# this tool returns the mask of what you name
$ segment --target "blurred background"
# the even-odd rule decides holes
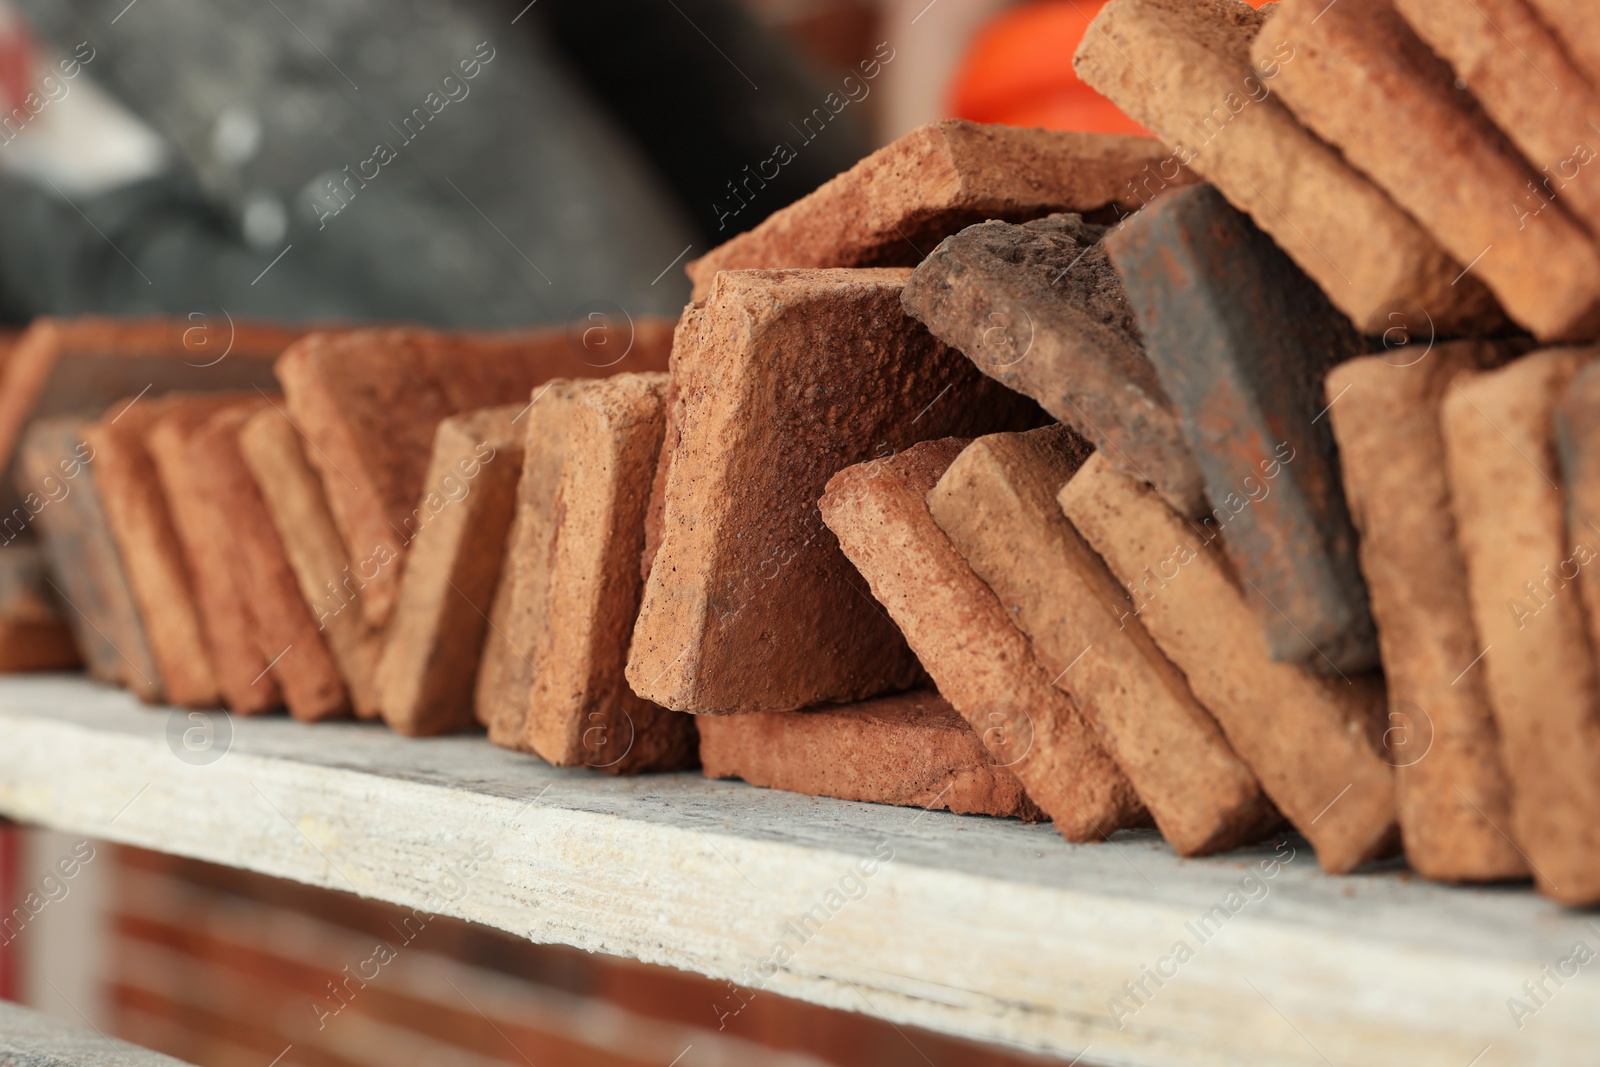
[[[594,312],[677,315],[689,293],[682,265],[784,206],[895,137],[941,116],[1064,129],[1140,132],[1071,73],[1071,53],[1100,4],[1094,0],[22,0],[0,0],[0,325],[17,328],[39,315],[148,314],[352,322],[391,320],[480,327],[575,321]],[[61,834],[0,825],[0,995],[208,1067],[264,1067],[426,1064],[785,1065],[1003,1065],[1043,1062],[892,1025],[871,1010],[835,1012],[764,994],[732,1014],[726,985],[661,968],[549,946],[437,917],[343,1009],[333,989],[405,920],[400,910],[345,895]],[[49,873],[67,855],[82,861],[70,882]]]

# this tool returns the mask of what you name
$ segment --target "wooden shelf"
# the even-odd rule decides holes
[[[302,725],[280,717],[234,720],[226,754],[185,750],[189,712],[139,706],[127,695],[68,675],[0,679],[0,811],[15,819],[457,916],[530,938],[630,957],[739,982],[723,1000],[727,1011],[762,990],[961,1035],[1108,1065],[1437,1064],[1453,1067],[1592,1062],[1600,1028],[1599,957],[1571,978],[1557,970],[1579,941],[1600,952],[1600,921],[1544,902],[1524,886],[1454,889],[1416,881],[1396,867],[1339,879],[1323,875],[1299,838],[1207,860],[1178,860],[1153,833],[1120,833],[1112,844],[1071,846],[1047,826],[811,798],[682,774],[619,779],[587,771],[562,771],[471,737],[410,741],[373,724]],[[1146,1004],[1114,1021],[1107,1001],[1144,977]],[[1564,985],[1546,978],[1542,1007],[1522,990],[1550,967]],[[1536,1013],[1513,1019],[1510,998],[1521,997]],[[1170,974],[1158,988],[1145,967]]]

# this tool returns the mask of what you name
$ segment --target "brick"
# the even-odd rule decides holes
[[[258,410],[238,431],[239,448],[262,496],[302,596],[319,627],[359,719],[374,719],[380,714],[374,676],[381,651],[382,632],[368,625],[360,608],[362,574],[393,561],[382,555],[352,561],[333,520],[320,479],[305,456],[303,437],[278,403]]]
[[[667,487],[672,459],[680,440],[679,429],[674,416],[681,404],[675,371],[666,396],[666,416],[663,441],[651,487],[651,495],[645,521],[645,541],[640,563],[641,576],[647,580],[661,541]],[[699,334],[705,311],[704,303],[691,303],[684,310],[675,328],[669,363],[673,369],[684,359],[692,360],[699,343]]]
[[[1458,375],[1443,402],[1442,423],[1451,500],[1466,566],[1473,620],[1480,640],[1481,665],[1463,662],[1457,670],[1482,669],[1499,734],[1502,764],[1511,786],[1511,827],[1501,826],[1520,846],[1541,892],[1572,905],[1600,903],[1600,738],[1593,719],[1600,683],[1575,580],[1583,566],[1594,564],[1600,541],[1592,529],[1568,529],[1553,432],[1554,409],[1574,377],[1600,353],[1594,349],[1568,349],[1537,351],[1499,370]]]
[[[171,391],[248,390],[257,387],[276,388],[271,365],[278,355],[305,331],[297,328],[191,318],[130,320],[92,317],[68,320],[40,317],[23,334],[0,369],[0,468],[5,468],[0,494],[10,493],[15,479],[13,459],[24,429],[35,419],[103,410],[117,400],[143,393],[145,399]],[[16,501],[0,495],[0,510],[8,511]]]
[[[1017,434],[996,434],[977,439],[962,452],[927,497],[934,520],[1031,641],[1035,656],[1093,729],[1098,740],[1134,786],[1162,834],[1180,855],[1200,855],[1260,839],[1282,822],[1250,770],[1234,752],[1209,712],[1196,700],[1182,674],[1164,656],[1135,617],[1122,587],[1063,515],[1055,497],[1093,449],[1069,428],[1058,426]]]
[[[1557,203],[1545,207],[1534,192],[1539,178],[1469,94],[1455,88],[1455,75],[1410,29],[1388,0],[1344,0],[1330,7],[1319,0],[1284,0],[1252,53],[1263,63],[1267,39],[1292,41],[1297,58],[1281,66],[1274,88],[1301,121],[1336,147],[1424,226],[1452,256],[1483,280],[1513,319],[1543,339],[1592,336],[1600,326],[1600,256],[1587,233]]]
[[[212,458],[195,450],[194,441],[216,409],[195,404],[181,418],[169,417],[156,421],[146,435],[146,443],[180,545],[218,690],[223,703],[236,714],[259,714],[282,706],[282,696],[274,678],[267,672],[268,658],[259,647],[255,625],[235,575],[234,530],[238,517],[231,515],[216,494],[203,490]]]
[[[1474,5],[1462,5],[1446,0],[1395,0],[1395,7],[1421,39],[1454,70],[1496,124],[1540,173],[1537,189],[1524,191],[1518,211],[1536,211],[1547,199],[1559,202],[1593,234],[1600,234],[1600,166],[1591,166],[1600,156],[1600,136],[1589,117],[1600,114],[1600,96],[1525,0],[1474,0]]]
[[[65,613],[70,611],[52,587],[43,550],[36,542],[0,545],[0,672],[77,669],[83,666],[71,627],[66,622]],[[51,505],[50,497],[36,487],[32,501],[25,496],[25,505],[40,510]],[[51,495],[60,495],[65,484],[58,470],[50,484]]]
[[[384,624],[397,597],[406,546],[413,534],[436,427],[444,417],[526,399],[534,388],[557,376],[594,378],[625,370],[665,370],[671,325],[659,319],[640,319],[631,329],[588,326],[503,334],[447,334],[417,329],[376,329],[310,336],[286,352],[276,365],[290,414],[314,446],[307,455],[321,477],[338,526],[354,558],[366,558],[383,547],[397,558],[396,566],[382,568],[368,584],[362,606],[370,624]]]
[[[569,438],[570,414],[581,384],[570,380],[555,380],[540,388],[521,421],[525,427],[522,468],[517,487],[514,514],[490,611],[489,634],[485,637],[474,692],[474,714],[496,746],[519,748],[532,692],[537,635],[548,596],[549,562],[554,549],[557,510],[556,500]]]
[[[800,712],[700,717],[699,753],[706,778],[739,778],[753,785],[839,799],[1036,820],[1045,818],[1011,770],[997,764],[966,720],[934,691],[921,690],[843,706],[826,706]]]
[[[566,455],[556,491],[544,605],[537,614],[533,659],[536,668],[521,744],[556,766],[585,766],[618,774],[692,767],[696,758],[695,720],[635,696],[625,676],[627,656],[644,584],[635,565],[642,551],[648,494],[664,432],[667,374],[628,374],[580,385],[568,415]]]
[[[145,703],[159,703],[163,697],[160,675],[129,586],[96,483],[92,450],[82,439],[89,420],[75,415],[38,420],[29,426],[17,454],[18,491],[21,496],[43,489],[53,499],[34,516],[51,572],[50,582],[68,607],[66,616],[90,675],[99,681],[127,686]],[[66,485],[66,493],[51,492],[51,485]]]
[[[1116,271],[1100,241],[1107,230],[1067,213],[1019,225],[985,221],[943,241],[915,270],[901,297],[904,308],[941,340],[965,353],[985,374],[1038,401],[1046,411],[1093,442],[1121,471],[1150,480],[1175,508],[1195,517],[1207,511],[1202,475],[1179,428],[1178,417],[1144,351],[1139,329]]]
[[[1104,7],[1081,42],[1073,64],[1080,77],[1172,146],[1172,151],[1135,179],[1143,202],[1193,172],[1216,186],[1237,209],[1247,212],[1362,330],[1376,335],[1405,322],[1423,334],[1429,317],[1442,334],[1492,326],[1502,317],[1493,298],[1472,274],[1455,282],[1463,267],[1386,193],[1299,122],[1272,92],[1279,73],[1302,59],[1302,42],[1278,29],[1262,32],[1268,15],[1236,0],[1116,0]],[[1259,74],[1251,67],[1250,44],[1258,36],[1263,55]]]
[[[350,710],[350,700],[321,632],[303,596],[262,495],[246,463],[239,444],[239,434],[245,423],[262,408],[239,407],[223,411],[207,422],[191,441],[192,455],[207,458],[198,473],[197,491],[210,493],[231,520],[234,582],[249,610],[261,653],[266,656],[291,716],[308,722],[343,716]]]
[[[414,536],[377,670],[378,700],[385,722],[402,734],[425,736],[474,726],[473,689],[515,505],[525,426],[518,418],[526,402],[449,417],[439,424],[422,498],[424,523]]]
[[[986,219],[1021,221],[1057,211],[1110,213],[1113,208],[1131,209],[1138,203],[1129,181],[1166,154],[1153,138],[1016,128],[949,119],[922,126],[869,156],[798,201],[687,265],[695,302],[709,297],[718,271],[746,269],[915,266],[944,237]]]
[[[1600,85],[1600,32],[1596,31],[1591,5],[1585,0],[1527,0],[1530,5],[1546,25],[1554,31],[1567,53],[1586,75],[1592,84]]]
[[[95,452],[97,482],[124,568],[161,674],[167,702],[180,706],[214,707],[220,695],[184,551],[147,443],[151,431],[167,421],[194,428],[223,409],[257,399],[255,394],[179,394],[154,398],[123,398],[113,402],[99,421],[86,428],[85,440]],[[186,491],[181,482],[173,488],[179,493]]]
[[[1146,350],[1180,415],[1182,430],[1200,466],[1213,509],[1206,522],[1211,537],[1219,536],[1246,588],[1275,658],[1329,672],[1366,670],[1378,664],[1377,645],[1358,562],[1355,532],[1341,491],[1333,436],[1324,421],[1322,383],[1328,368],[1365,350],[1352,325],[1265,235],[1208,186],[1166,194],[1106,239],[1144,336]]]
[[[967,442],[958,438],[918,444],[893,457],[852,466],[831,478],[819,505],[825,520],[885,611],[901,629],[943,697],[967,720],[997,763],[1012,770],[1035,802],[1070,841],[1101,839],[1119,828],[1147,823],[1148,815],[1132,787],[1064,692],[1057,688],[1000,601],[966,563],[934,521],[925,498]]]
[[[1492,366],[1506,357],[1501,345],[1460,342],[1436,347],[1419,358],[1402,349],[1385,357],[1362,357],[1335,368],[1328,378],[1329,417],[1339,445],[1345,492],[1360,538],[1360,563],[1368,584],[1387,683],[1389,706],[1385,736],[1389,762],[1395,767],[1397,809],[1406,855],[1412,867],[1425,877],[1446,881],[1485,881],[1526,876],[1528,865],[1501,828],[1510,828],[1510,789],[1499,756],[1499,739],[1481,669],[1461,672],[1482,651],[1468,601],[1466,564],[1457,542],[1439,422],[1441,404],[1452,380],[1463,371]]]
[[[713,285],[692,349],[681,342],[672,363],[678,398],[668,422],[676,431],[660,523],[662,535],[636,624],[627,675],[637,694],[672,709],[714,714],[793,710],[821,702],[847,702],[918,685],[922,670],[894,626],[851,581],[854,572],[818,516],[815,504],[830,476],[853,463],[888,455],[917,441],[957,434],[1031,428],[1044,418],[1035,404],[982,375],[966,357],[942,344],[901,310],[900,293],[911,272],[905,269],[724,271]]]
[[[1377,674],[1330,679],[1273,659],[1255,616],[1221,552],[1144,485],[1111,469],[1099,456],[1092,456],[1059,494],[1063,510],[1132,596],[1136,613],[1155,642],[1185,676],[1197,700],[1212,713],[1233,748],[1249,766],[1278,810],[1310,841],[1324,870],[1346,873],[1362,863],[1391,853],[1398,844],[1392,770],[1380,755],[1384,690]]]

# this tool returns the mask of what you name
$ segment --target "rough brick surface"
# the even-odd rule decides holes
[[[1270,40],[1292,40],[1297,58],[1283,65],[1273,88],[1304,123],[1340,149],[1351,163],[1370,176],[1492,290],[1511,317],[1541,338],[1588,337],[1600,329],[1600,255],[1589,236],[1557,202],[1532,213],[1542,202],[1532,192],[1539,178],[1469,95],[1455,88],[1455,75],[1410,29],[1388,0],[1343,0],[1329,7],[1321,0],[1284,0],[1254,47],[1258,63],[1266,60],[1262,50]]]
[[[1490,116],[1539,173],[1539,190],[1527,191],[1518,210],[1532,213],[1551,198],[1561,203],[1593,234],[1600,234],[1600,152],[1600,133],[1589,121],[1600,113],[1600,96],[1525,0],[1475,0],[1469,5],[1446,0],[1395,0],[1395,7],[1432,50],[1447,61]]]
[[[303,596],[260,491],[246,463],[239,444],[239,432],[257,410],[241,407],[224,411],[210,419],[191,441],[192,454],[207,458],[198,491],[210,493],[231,520],[235,584],[250,612],[261,653],[266,656],[290,713],[299,720],[314,721],[345,715],[350,709],[350,700],[321,632]]]
[[[690,716],[663,708],[635,695],[625,676],[627,655],[644,585],[636,566],[642,552],[649,491],[664,434],[667,374],[627,374],[580,385],[568,416],[566,455],[556,491],[544,605],[537,615],[533,657],[535,672],[521,743],[556,766],[585,766],[618,774],[691,767],[696,757],[695,724]]]
[[[66,617],[91,676],[100,681],[127,686],[145,703],[158,703],[163,696],[159,672],[134,601],[96,484],[92,450],[82,439],[89,420],[77,416],[65,416],[37,421],[28,428],[17,454],[17,488],[21,496],[44,489],[53,499],[34,517],[51,569],[51,584],[66,603]],[[65,494],[51,490],[51,485],[66,486]]]
[[[1195,855],[1222,850],[1266,835],[1281,821],[1251,772],[1233,751],[1211,715],[1197,702],[1180,672],[1159,651],[1136,618],[1122,588],[1061,512],[1055,496],[1091,452],[1091,447],[1068,428],[1055,426],[1018,434],[998,434],[977,439],[959,455],[927,498],[935,520],[1028,637],[1042,666],[1066,692],[1138,792],[1160,830],[1178,854]]]
[[[1324,677],[1272,659],[1256,619],[1222,554],[1145,486],[1115,471],[1094,455],[1060,492],[1061,507],[1132,596],[1139,618],[1162,651],[1183,671],[1196,698],[1212,713],[1235,751],[1245,760],[1280,811],[1311,843],[1324,870],[1341,874],[1398,846],[1392,771],[1380,754],[1384,691],[1379,676]]]
[[[1592,5],[1586,0],[1527,0],[1545,24],[1552,28],[1573,60],[1585,73],[1592,84],[1600,86],[1600,31],[1596,27]]]
[[[235,576],[234,527],[236,521],[215,494],[203,491],[212,457],[194,450],[194,439],[217,408],[195,405],[182,418],[168,417],[156,421],[145,438],[182,552],[217,686],[224,705],[237,714],[257,714],[282,706],[282,695],[274,678],[267,672],[268,660],[259,647],[255,625]]]
[[[740,778],[752,784],[816,796],[1037,820],[1044,818],[1012,771],[997,764],[966,720],[934,691],[922,690],[844,706],[825,706],[800,712],[699,717],[699,753],[706,778]]]
[[[374,677],[381,648],[382,632],[368,624],[360,608],[364,575],[394,562],[381,554],[352,561],[333,520],[320,479],[305,456],[305,440],[278,404],[259,410],[239,431],[239,447],[260,491],[302,595],[323,634],[359,718],[377,718],[379,711]]]
[[[997,763],[1012,770],[1037,804],[1070,841],[1090,841],[1149,819],[1135,792],[1065,693],[1057,688],[1000,601],[966,563],[934,521],[926,502],[927,495],[967,441],[949,439],[922,443],[888,459],[861,464],[839,472],[829,482],[820,507],[826,522],[876,597],[903,632],[943,696],[967,719]]]
[[[1207,509],[1202,475],[1181,433],[1177,415],[1145,353],[1139,329],[1115,268],[1099,242],[1106,230],[1072,214],[1058,214],[1019,226],[1000,222],[982,222],[944,240],[916,270],[902,294],[902,305],[937,337],[966,354],[984,373],[1038,401],[1044,409],[1094,443],[1119,470],[1151,481],[1174,508],[1195,517]]]
[[[386,621],[397,596],[405,549],[417,526],[417,509],[438,423],[447,416],[517,401],[554,376],[595,377],[626,370],[664,370],[670,341],[670,323],[643,318],[635,324],[606,329],[590,325],[518,334],[444,334],[416,329],[379,329],[311,336],[288,350],[276,365],[292,416],[314,446],[307,455],[322,477],[331,508],[353,556],[362,559],[384,547],[398,558],[368,583],[362,609],[374,625]]]
[[[525,426],[518,418],[526,402],[449,417],[439,424],[422,498],[423,523],[412,541],[395,611],[390,620],[377,673],[378,699],[385,722],[401,733],[420,737],[474,726],[473,690],[515,505]]]
[[[1349,322],[1267,237],[1209,186],[1167,193],[1108,237],[1107,243],[1145,337],[1146,350],[1181,417],[1181,427],[1204,475],[1212,510],[1205,525],[1221,539],[1249,594],[1275,658],[1328,672],[1365,670],[1378,664],[1377,646],[1357,557],[1356,538],[1340,488],[1334,441],[1323,412],[1322,382],[1329,367],[1362,351],[1362,341]]]
[[[1191,170],[1216,185],[1232,204],[1250,215],[1360,328],[1375,335],[1405,322],[1425,336],[1429,317],[1442,333],[1491,325],[1501,317],[1492,295],[1471,275],[1452,285],[1463,267],[1383,191],[1327,144],[1305,129],[1272,93],[1279,71],[1300,61],[1299,42],[1276,29],[1261,33],[1258,45],[1265,53],[1259,73],[1251,68],[1250,47],[1267,16],[1236,0],[1116,0],[1103,8],[1079,47],[1074,63],[1080,76],[1173,147],[1171,152],[1136,178],[1141,200],[1148,200]]]
[[[170,420],[181,426],[196,426],[221,410],[245,401],[239,394],[178,394],[166,397],[116,400],[99,421],[86,428],[85,439],[94,451],[98,485],[130,585],[163,680],[166,699],[177,706],[212,707],[218,703],[219,691],[184,553],[146,441],[153,429]]]
[[[845,702],[916,685],[922,671],[891,622],[852,582],[853,572],[814,506],[830,475],[854,463],[889,455],[917,441],[957,434],[1031,428],[1043,418],[1036,404],[994,382],[904,314],[899,300],[909,269],[724,271],[713,286],[692,350],[680,343],[673,366],[678,401],[669,416],[677,437],[666,480],[661,541],[646,588],[628,665],[628,679],[639,695],[673,709],[715,714],[792,710],[823,701]]]
[[[520,746],[533,686],[535,645],[548,597],[549,562],[554,550],[557,517],[556,498],[569,441],[570,414],[582,383],[558,379],[537,390],[534,401],[520,420],[525,429],[522,469],[516,491],[515,510],[490,611],[490,627],[484,641],[474,692],[474,713],[494,744],[513,749]]]
[[[1457,543],[1439,424],[1440,406],[1453,378],[1462,371],[1491,366],[1506,356],[1499,346],[1464,342],[1438,346],[1419,357],[1410,349],[1354,360],[1335,368],[1328,378],[1329,416],[1339,444],[1345,492],[1360,538],[1360,563],[1368,583],[1387,683],[1389,710],[1385,738],[1389,762],[1395,767],[1398,815],[1408,861],[1423,876],[1446,881],[1493,880],[1527,875],[1527,864],[1505,833],[1510,829],[1510,791],[1500,760],[1498,737],[1481,668],[1461,673],[1483,648],[1472,622],[1465,562]]]
[[[235,390],[274,386],[271,362],[302,333],[303,329],[195,318],[134,320],[91,318],[68,320],[38,318],[26,330],[0,369],[0,468],[6,468],[0,500],[8,511],[15,474],[11,461],[24,429],[31,421],[52,416],[98,412],[119,399],[144,393],[145,400],[169,391]]]
[[[1499,370],[1459,375],[1444,399],[1442,421],[1451,499],[1468,576],[1473,618],[1481,646],[1481,664],[1499,732],[1502,763],[1511,785],[1512,826],[1502,826],[1527,858],[1540,891],[1569,904],[1600,903],[1600,723],[1595,719],[1600,682],[1575,580],[1584,566],[1600,565],[1600,536],[1587,529],[1567,530],[1552,425],[1554,407],[1576,374],[1600,354],[1594,349],[1552,349],[1528,355]]]
[[[943,238],[969,225],[989,219],[1020,221],[1057,211],[1091,212],[1114,207],[1130,211],[1138,202],[1130,181],[1166,154],[1160,143],[1150,138],[981,125],[954,119],[924,125],[876,152],[805,197],[686,266],[697,302],[710,294],[716,272],[741,269],[914,266]]]
[[[0,546],[0,672],[73,669],[83,666],[73,633],[64,616],[70,610],[51,586],[44,553],[37,543],[17,543]],[[49,488],[34,487],[32,500],[24,493],[24,501],[30,512],[48,506],[51,496],[61,497],[62,475],[57,469]]]

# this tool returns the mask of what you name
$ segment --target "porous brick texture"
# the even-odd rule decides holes
[[[1284,817],[1312,843],[1322,868],[1342,874],[1369,860],[1389,854],[1399,845],[1392,772],[1382,755],[1384,689],[1379,676],[1325,677],[1273,659],[1256,618],[1223,554],[1144,485],[1111,469],[1099,456],[1092,456],[1060,492],[1062,509],[1131,595],[1140,619],[1158,646],[1184,674],[1196,698],[1213,714],[1234,750],[1244,759]]]
[[[1337,150],[1303,127],[1274,94],[1281,71],[1301,62],[1302,41],[1269,24],[1267,14],[1237,0],[1115,0],[1103,8],[1082,40],[1073,63],[1079,76],[1168,143],[1172,150],[1135,179],[1144,202],[1193,172],[1213,183],[1239,209],[1248,213],[1363,331],[1376,334],[1407,322],[1424,337],[1430,320],[1444,333],[1492,325],[1502,317],[1495,300],[1473,275],[1458,279],[1463,266],[1367,176],[1351,166]],[[1258,43],[1258,69],[1251,69],[1251,40]]]
[[[1101,240],[1107,230],[1072,214],[1059,214],[1020,225],[991,221],[972,226],[943,241],[917,268],[902,294],[902,305],[937,337],[967,355],[985,374],[1037,400],[1046,411],[1094,443],[1119,470],[1149,480],[1176,509],[1195,517],[1207,510],[1203,478],[1178,425],[1178,416],[1145,353],[1137,322]]]
[[[714,284],[693,338],[681,331],[673,359],[676,399],[668,424],[676,442],[666,472],[660,536],[635,632],[626,675],[637,694],[672,709],[714,714],[793,710],[823,701],[848,702],[915,686],[923,672],[893,624],[862,590],[815,507],[829,476],[854,463],[888,456],[918,441],[957,434],[1032,428],[1045,418],[1035,404],[983,375],[968,359],[941,343],[902,311],[899,295],[911,272],[907,269],[724,271]]]
[[[383,720],[402,734],[425,736],[474,726],[473,691],[494,594],[502,568],[522,464],[525,402],[450,417],[439,423],[422,499],[423,523],[413,539],[395,610],[389,623],[376,678]]]
[[[535,672],[521,739],[522,745],[557,766],[585,766],[617,774],[692,767],[697,755],[694,717],[658,706],[634,694],[624,674],[644,583],[638,571],[651,483],[665,428],[667,374],[624,374],[580,384],[567,418],[565,456],[552,505],[550,552],[541,562],[550,570],[543,583],[544,602],[536,613],[532,656]]]
[[[198,459],[196,491],[211,494],[217,507],[229,517],[235,587],[248,607],[261,653],[265,656],[291,716],[308,722],[344,716],[351,710],[348,694],[316,621],[304,599],[264,499],[242,454],[239,433],[249,419],[268,404],[264,398],[256,408],[236,407],[221,412],[208,421],[193,438],[190,451]]]
[[[1120,585],[1063,515],[1055,497],[1091,452],[1091,446],[1070,429],[1057,425],[1019,434],[996,434],[974,440],[946,471],[927,498],[933,518],[1027,636],[1040,663],[1070,697],[1139,794],[1164,837],[1180,855],[1200,855],[1264,837],[1282,821],[1253,775],[1232,749],[1209,713],[1198,703],[1181,674],[1150,640]]]
[[[1510,790],[1500,759],[1499,740],[1481,667],[1464,670],[1484,648],[1473,625],[1468,597],[1466,564],[1457,542],[1439,423],[1441,404],[1457,374],[1498,364],[1508,354],[1500,345],[1460,342],[1425,350],[1408,346],[1380,356],[1362,357],[1335,368],[1328,378],[1329,417],[1339,445],[1344,489],[1360,538],[1360,563],[1368,584],[1388,690],[1387,755],[1395,769],[1398,813],[1406,855],[1413,868],[1426,877],[1446,881],[1482,881],[1526,876],[1527,863],[1510,839]]]
[[[357,715],[365,720],[377,717],[379,712],[374,676],[381,647],[381,631],[368,624],[360,608],[364,575],[394,561],[380,554],[352,561],[334,522],[320,478],[307,460],[305,439],[279,403],[257,411],[239,430],[240,450],[256,482],[303,598],[322,633]]]
[[[963,559],[932,518],[925,497],[967,443],[960,438],[919,443],[894,457],[851,466],[830,479],[820,505],[823,517],[876,599],[900,627],[942,695],[965,717],[998,765],[1009,768],[1065,838],[1079,842],[1101,839],[1119,828],[1148,823],[1149,816],[1128,779],[1109,756],[1066,693],[1058,689],[999,599]]]
[[[93,464],[94,452],[82,438],[90,420],[76,415],[37,420],[24,433],[16,461],[17,490],[23,499],[32,492],[63,484],[67,487],[34,517],[51,571],[50,583],[66,603],[66,616],[91,678],[130,689],[146,704],[163,700],[161,677],[130,588],[97,486]]]
[[[1371,177],[1491,290],[1514,320],[1543,339],[1590,337],[1600,328],[1600,257],[1590,237],[1558,203],[1545,203],[1535,192],[1539,177],[1471,96],[1455,87],[1455,75],[1402,20],[1389,0],[1344,0],[1329,6],[1321,0],[1284,0],[1253,48],[1257,63],[1265,61],[1270,40],[1292,40],[1296,58],[1282,66],[1273,88],[1303,122],[1341,150],[1351,163]]]
[[[1600,723],[1595,715],[1600,685],[1576,579],[1583,567],[1600,564],[1600,537],[1591,529],[1567,529],[1552,423],[1555,405],[1578,372],[1600,355],[1595,349],[1568,349],[1536,351],[1499,370],[1458,375],[1444,399],[1442,421],[1451,499],[1464,559],[1481,663],[1463,662],[1458,669],[1483,671],[1499,734],[1502,763],[1511,785],[1512,826],[1502,826],[1525,854],[1540,891],[1570,905],[1600,903]]]
[[[366,558],[382,548],[397,557],[394,565],[381,568],[365,587],[362,608],[371,624],[385,623],[397,597],[406,548],[419,526],[418,506],[432,452],[434,431],[445,416],[526,400],[533,388],[555,377],[597,377],[620,371],[665,370],[671,331],[669,322],[642,318],[632,323],[584,324],[529,333],[447,334],[417,329],[377,329],[311,336],[286,351],[275,367],[286,394],[288,411],[313,445],[307,456],[321,475],[332,511],[353,557]]]
[[[258,714],[282,706],[282,694],[268,670],[268,656],[261,651],[254,621],[235,573],[234,528],[236,520],[216,494],[202,490],[209,482],[212,457],[194,447],[196,437],[218,408],[196,405],[182,416],[158,419],[145,438],[181,550],[221,701],[237,714]]]
[[[1045,818],[1011,770],[998,765],[967,721],[934,691],[921,690],[843,706],[824,706],[799,712],[699,717],[699,753],[706,778],[740,778],[752,784],[816,796],[1035,820]]]
[[[1145,339],[1146,350],[1181,417],[1181,429],[1203,472],[1212,511],[1205,523],[1213,538],[1219,535],[1264,629],[1274,658],[1330,673],[1371,669],[1379,662],[1376,640],[1357,557],[1356,537],[1339,484],[1335,444],[1325,420],[1322,383],[1329,367],[1364,351],[1364,342],[1350,323],[1268,237],[1210,186],[1167,193],[1106,239]]]
[[[1552,28],[1571,57],[1584,72],[1592,84],[1600,86],[1600,29],[1595,25],[1593,7],[1585,0],[1528,0],[1545,24]]]
[[[1420,37],[1447,62],[1495,122],[1539,172],[1539,188],[1526,191],[1516,210],[1536,214],[1547,200],[1561,202],[1592,234],[1600,234],[1600,165],[1600,132],[1589,122],[1600,113],[1600,95],[1525,0],[1475,0],[1469,5],[1446,0],[1394,0],[1396,8]]]
[[[943,238],[971,224],[990,219],[1020,221],[1057,211],[1104,212],[1133,209],[1138,203],[1131,181],[1166,152],[1153,138],[1015,128],[950,119],[922,126],[869,156],[798,201],[687,265],[696,302],[708,297],[718,271],[758,268],[798,268],[914,266]]]

